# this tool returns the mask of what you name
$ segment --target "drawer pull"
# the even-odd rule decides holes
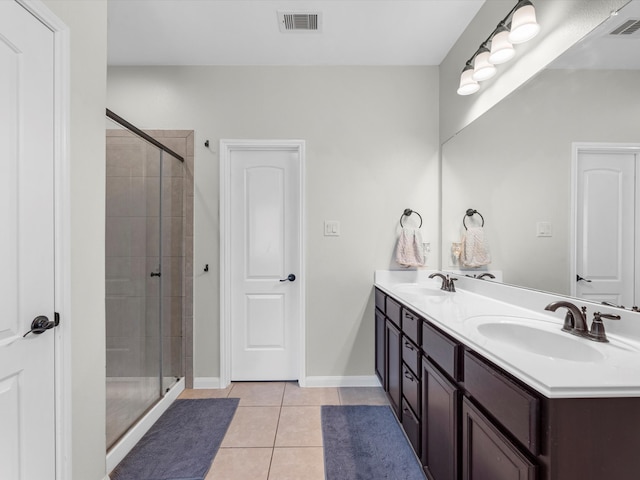
[[[409,372],[405,371],[404,374],[405,378],[406,378],[414,382],[416,381],[412,375]]]

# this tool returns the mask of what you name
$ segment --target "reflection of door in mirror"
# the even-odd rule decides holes
[[[635,295],[636,259],[640,250],[635,239],[635,223],[640,211],[636,204],[636,192],[640,192],[640,180],[636,179],[640,159],[639,150],[628,146],[607,146],[577,146],[575,150],[574,173],[575,237],[575,274],[576,282],[572,294],[581,298],[597,302],[605,301],[617,305],[633,306],[638,302]]]

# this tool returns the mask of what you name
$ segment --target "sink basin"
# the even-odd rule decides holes
[[[400,295],[423,296],[440,296],[447,295],[449,292],[444,291],[435,286],[431,286],[423,284],[415,283],[406,283],[402,284],[399,284],[393,287],[394,292]]]
[[[476,326],[478,333],[488,339],[541,356],[565,360],[583,362],[596,362],[606,358],[601,351],[587,339],[582,339],[560,330],[559,326],[541,321],[521,319],[514,317],[474,317],[479,320]]]

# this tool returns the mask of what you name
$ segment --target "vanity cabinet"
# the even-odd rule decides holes
[[[435,322],[421,316],[376,288],[376,369],[394,411],[430,480],[637,480],[640,476],[640,397],[598,398],[547,398],[512,376],[479,353],[439,329]]]
[[[462,404],[462,479],[467,480],[481,479],[502,480],[536,480],[537,476],[537,466],[531,461],[486,417],[480,412],[468,398],[464,398]],[[452,479],[457,477],[451,475]]]
[[[386,337],[385,349],[386,355],[386,370],[385,374],[386,382],[386,386],[385,390],[392,407],[395,412],[397,417],[401,420],[402,380],[401,374],[402,362],[402,336],[399,328],[387,318],[385,335]]]
[[[457,479],[459,468],[458,452],[459,448],[458,431],[459,422],[460,390],[456,384],[449,379],[425,356],[422,360],[422,448],[420,457],[425,471],[428,477],[436,480]],[[489,477],[474,477],[478,478],[491,478]]]

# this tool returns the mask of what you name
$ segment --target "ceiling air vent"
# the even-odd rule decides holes
[[[621,25],[610,33],[610,35],[619,36],[630,36],[636,34],[640,29],[640,20],[636,19],[628,19]]]
[[[284,33],[295,32],[319,32],[321,29],[321,22],[322,18],[320,12],[278,12],[278,18],[280,31]]]

